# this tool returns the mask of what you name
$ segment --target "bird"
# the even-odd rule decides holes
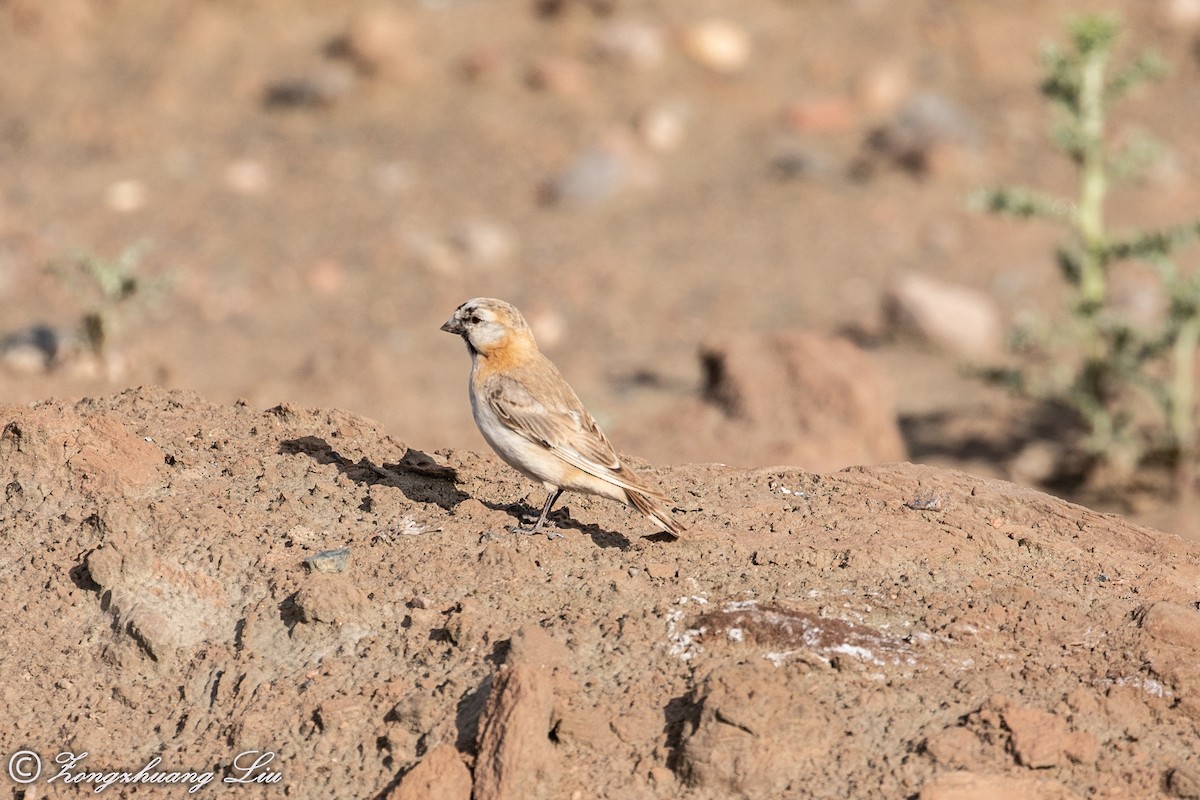
[[[530,534],[543,533],[549,512],[566,490],[608,497],[633,507],[674,538],[680,538],[688,529],[672,516],[670,499],[624,463],[598,425],[553,363],[539,349],[530,326],[516,307],[502,300],[479,297],[462,303],[440,330],[463,337],[471,358],[469,394],[474,420],[487,443],[511,468],[548,490],[538,521],[530,528],[515,526],[517,531]],[[546,535],[552,539],[562,535],[550,530]]]

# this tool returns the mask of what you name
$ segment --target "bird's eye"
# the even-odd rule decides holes
[[[471,324],[477,324],[481,322],[481,318],[476,315],[472,315],[467,321]]]

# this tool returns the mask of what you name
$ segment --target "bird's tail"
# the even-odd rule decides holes
[[[630,504],[668,533],[678,538],[684,535],[688,531],[686,527],[674,519],[669,508],[664,504],[652,497],[637,491],[626,489],[626,496]]]

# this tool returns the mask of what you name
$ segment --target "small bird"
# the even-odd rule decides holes
[[[462,336],[472,359],[469,392],[474,419],[485,440],[507,464],[547,489],[548,495],[534,527],[516,529],[531,534],[540,533],[554,504],[565,489],[599,495],[631,505],[665,531],[678,538],[687,529],[672,517],[669,498],[624,466],[603,432],[550,360],[539,351],[531,329],[518,309],[502,300],[478,297],[461,304],[440,330]],[[550,538],[562,535],[548,532]]]

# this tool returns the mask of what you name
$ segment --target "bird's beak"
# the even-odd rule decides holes
[[[452,316],[440,328],[441,331],[457,335],[463,335],[464,329],[461,323],[457,318]]]

